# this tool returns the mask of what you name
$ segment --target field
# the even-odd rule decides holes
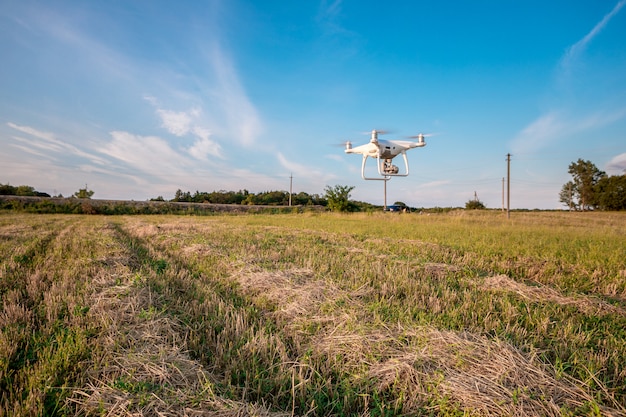
[[[119,216],[0,213],[0,416],[55,415],[144,416],[423,415],[463,416],[470,415],[593,415],[626,416],[626,213],[515,212],[509,220],[499,212],[461,211],[440,214],[345,214],[318,213],[191,216]]]

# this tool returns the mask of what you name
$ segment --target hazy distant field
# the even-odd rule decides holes
[[[444,214],[321,214],[189,216],[119,216],[0,214],[0,415],[334,415],[626,415],[626,213],[513,213],[509,221],[499,212],[455,212]]]

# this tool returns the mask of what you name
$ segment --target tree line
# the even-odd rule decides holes
[[[559,194],[559,201],[571,210],[583,211],[592,210],[615,211],[622,210],[626,210],[626,175],[619,175],[609,176],[603,171],[597,168],[591,161],[579,159],[575,162],[572,162],[568,168],[568,173],[572,176],[572,180],[564,184]]]
[[[41,197],[50,197],[49,193],[40,192],[35,190],[34,187],[25,185],[16,186],[12,186],[8,184],[0,184],[0,195],[30,196]]]
[[[290,197],[289,193],[285,191],[266,191],[258,193],[252,193],[247,190],[231,191],[220,190],[222,191],[203,192],[197,191],[193,193],[179,189],[175,193],[174,198],[169,202],[188,202],[201,203],[224,204],[255,205],[289,205]],[[301,192],[291,195],[291,205],[316,205],[327,206],[327,201],[323,196],[316,194],[309,194],[305,192]],[[154,201],[165,201],[164,197],[160,196],[150,200]]]
[[[179,188],[175,193],[174,198],[169,202],[185,202],[221,204],[277,206],[287,206],[290,202],[294,206],[322,206],[334,211],[347,211],[351,212],[370,211],[381,207],[365,202],[350,200],[350,192],[355,188],[351,186],[335,185],[326,187],[323,195],[317,194],[309,194],[305,192],[291,193],[284,191],[267,191],[256,193],[252,193],[247,190],[231,191],[223,191],[203,192],[197,191],[193,194],[188,191],[184,192]],[[165,201],[164,197],[160,196],[151,201]]]
[[[350,200],[350,192],[355,188],[351,186],[326,186],[324,195],[302,192],[291,194],[285,191],[266,191],[258,193],[252,193],[247,190],[233,191],[191,192],[178,189],[172,200],[166,200],[161,196],[150,199],[147,203],[101,200],[90,200],[95,191],[86,188],[80,188],[71,198],[65,199],[61,194],[54,199],[28,199],[32,197],[51,197],[48,193],[36,192],[32,186],[13,186],[0,184],[0,195],[17,196],[17,199],[3,200],[0,205],[0,209],[25,210],[35,212],[70,213],[105,214],[141,214],[182,212],[187,213],[191,211],[202,213],[206,211],[212,212],[216,209],[200,207],[205,203],[238,206],[281,207],[306,207],[317,210],[321,208],[337,211],[369,211],[380,209],[380,207],[364,202]],[[198,203],[194,205],[174,205],[168,203]]]
[[[6,195],[28,197],[52,197],[48,193],[36,191],[33,186],[23,185],[17,186],[13,186],[9,184],[0,184],[0,195]],[[78,190],[72,197],[83,199],[89,199],[93,196],[94,192],[93,190],[89,190],[86,185],[85,187]],[[53,197],[57,198],[65,198],[60,194]]]

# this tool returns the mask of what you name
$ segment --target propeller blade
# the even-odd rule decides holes
[[[377,134],[382,135],[393,133],[393,130],[385,129],[372,129],[375,130]],[[366,135],[371,135],[372,131],[363,131],[365,132],[360,132],[361,134]]]
[[[433,134],[424,134],[420,133],[420,134],[412,136],[408,136],[408,138],[415,139],[419,139],[420,137],[424,138],[427,137],[431,137],[435,135]]]

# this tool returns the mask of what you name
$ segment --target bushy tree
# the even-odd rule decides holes
[[[19,196],[35,196],[36,194],[34,187],[25,185],[21,185],[17,187],[16,191],[16,195]]]
[[[47,193],[36,191],[33,186],[22,185],[15,187],[8,184],[0,184],[0,195],[7,195],[28,196],[47,197],[51,196]]]
[[[559,201],[568,207],[569,210],[577,209],[577,205],[574,200],[573,189],[574,191],[574,182],[570,181],[564,184],[559,194]]]
[[[352,186],[346,186],[336,185],[333,187],[327,186],[325,189],[325,197],[328,203],[328,207],[333,211],[341,211],[339,212],[351,211],[352,206],[349,200],[350,192],[356,187]]]
[[[175,198],[171,201],[178,202],[191,202],[192,200],[191,194],[189,191],[185,192],[184,192],[180,189],[178,189],[175,193]]]
[[[571,208],[579,209],[584,211],[596,208],[598,206],[596,190],[596,186],[601,179],[606,177],[606,173],[600,170],[590,161],[578,159],[578,161],[571,163],[568,168],[568,173],[572,175],[573,179],[564,185],[559,195],[560,201]]]
[[[16,187],[12,186],[8,184],[0,184],[0,195],[16,195]]]
[[[476,199],[473,199],[468,201],[465,205],[465,209],[471,210],[482,209],[486,209],[486,207],[480,200]]]
[[[597,198],[597,205],[600,210],[626,210],[626,175],[622,175],[620,176],[614,176],[604,177],[599,180],[595,187],[595,191]]]
[[[95,192],[93,190],[89,190],[86,185],[86,188],[82,188],[78,191],[74,193],[74,197],[82,199],[91,199],[91,198]]]

